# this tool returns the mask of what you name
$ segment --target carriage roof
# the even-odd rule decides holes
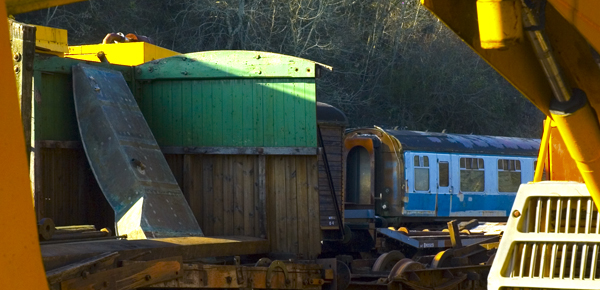
[[[441,152],[452,152],[478,154],[503,155],[537,156],[540,144],[540,139],[535,139],[478,135],[456,134],[400,130],[382,129],[388,134],[396,138],[402,145],[403,150]],[[368,128],[372,130],[379,130],[374,128]]]

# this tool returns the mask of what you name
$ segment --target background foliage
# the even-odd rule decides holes
[[[415,0],[211,0],[91,0],[17,16],[18,21],[68,29],[70,45],[100,43],[106,33],[113,32],[134,33],[149,36],[159,45],[182,53],[209,50],[233,49],[271,51],[309,59],[333,66],[334,72],[324,74],[318,83],[318,99],[338,107],[346,113],[353,127],[375,125],[416,130],[443,131],[457,133],[530,137],[540,138],[543,115],[518,92]]]

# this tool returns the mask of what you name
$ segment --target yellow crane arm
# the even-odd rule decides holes
[[[3,135],[0,139],[0,158],[2,165],[0,172],[0,230],[0,253],[0,289],[48,289],[38,241],[35,215],[27,165],[27,157],[24,150],[25,146],[16,85],[12,64],[12,60],[7,13],[16,14],[49,7],[76,2],[82,0],[6,0],[0,0],[0,18],[6,20],[0,22],[0,51],[0,89],[0,131]]]
[[[600,69],[593,55],[592,46],[597,52],[600,48],[600,1],[562,0],[547,0],[548,5],[542,5],[545,1],[497,0],[463,0],[459,1],[437,0],[421,0],[422,4],[449,27],[468,45],[520,91],[528,99],[555,122],[570,154],[574,160],[597,206],[600,207],[600,154],[600,127],[597,116],[600,111]],[[571,94],[578,97],[571,100]],[[532,7],[537,9],[535,16]],[[528,37],[523,37],[525,30]]]

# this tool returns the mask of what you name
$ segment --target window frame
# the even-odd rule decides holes
[[[451,170],[449,161],[438,161],[438,186],[446,188],[446,187],[450,187],[450,170]],[[444,187],[441,183],[442,176],[441,173],[441,164],[445,164],[446,166],[446,171],[445,178],[446,184]]]
[[[413,157],[413,174],[414,178],[413,183],[414,192],[430,192],[431,188],[431,162],[429,156],[422,154],[423,155],[415,154]],[[421,170],[426,169],[427,171],[427,188],[425,189],[418,189],[417,184],[417,170],[419,169]],[[415,162],[417,159],[419,162],[417,165]]]
[[[521,160],[517,159],[510,159],[498,158],[497,167],[497,187],[498,193],[510,193],[517,192],[519,187],[522,183],[523,179],[523,168],[521,162]],[[514,173],[519,172],[519,182],[515,191],[501,191],[500,179],[501,181],[500,174],[502,172]],[[514,186],[512,183],[508,186]],[[510,175],[511,179],[512,181],[512,175]]]
[[[459,156],[459,187],[461,192],[466,192],[481,193],[485,192],[486,187],[486,183],[485,179],[486,179],[485,161],[483,158],[474,156]],[[463,172],[478,172],[481,171],[483,175],[482,176],[482,187],[480,191],[464,190],[463,187]],[[474,159],[478,162],[473,163]],[[474,168],[475,165],[478,168]]]

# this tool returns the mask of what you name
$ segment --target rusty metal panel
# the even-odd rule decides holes
[[[114,210],[118,235],[127,234],[129,238],[150,238],[180,236],[202,236],[203,234],[191,211],[134,98],[121,73],[113,70],[97,68],[88,65],[80,64],[73,67],[73,86],[76,112],[81,136],[88,159],[97,180],[105,196]]]

